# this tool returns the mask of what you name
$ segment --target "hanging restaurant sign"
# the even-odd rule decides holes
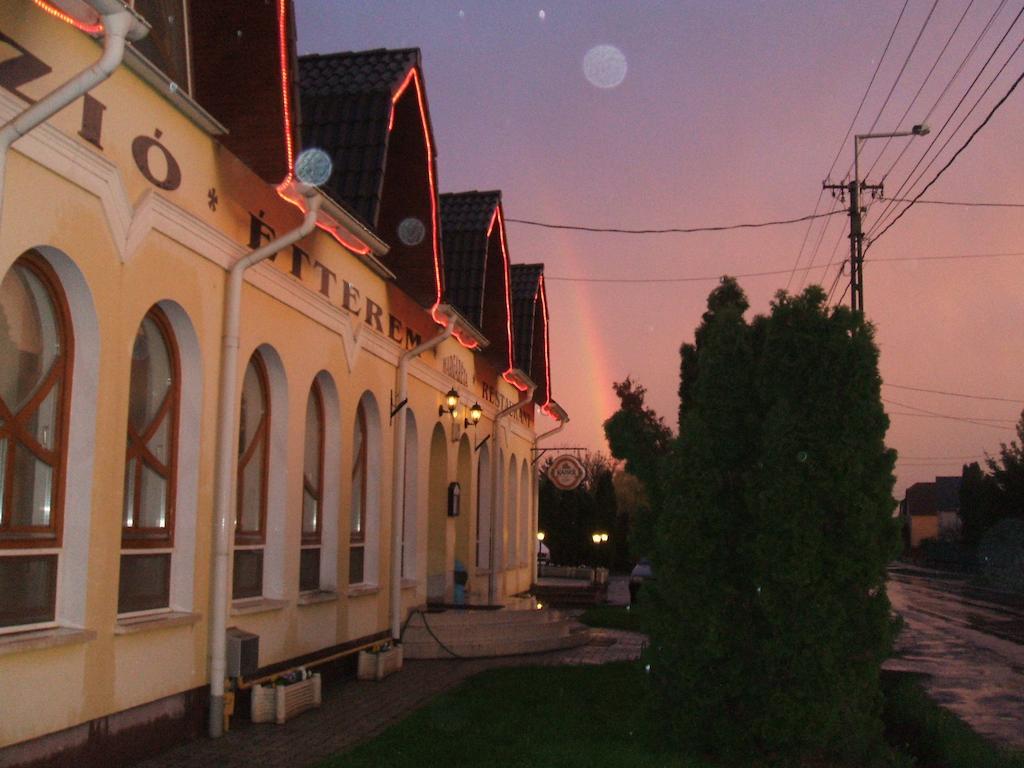
[[[578,487],[586,476],[586,471],[582,464],[575,456],[568,454],[563,454],[554,459],[547,472],[548,477],[558,490],[569,491]]]

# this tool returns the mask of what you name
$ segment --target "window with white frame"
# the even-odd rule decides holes
[[[46,261],[32,251],[17,259],[0,283],[0,631],[48,624],[56,620],[58,560],[62,543],[64,490],[73,349],[70,314],[57,277]]]
[[[368,431],[365,407],[361,401],[357,408],[353,439],[353,458],[351,475],[352,487],[350,519],[349,584],[359,584],[365,581],[366,571],[368,451]]]
[[[236,503],[236,522],[232,595],[234,599],[258,597],[263,594],[264,550],[266,542],[267,489],[269,456],[270,414],[269,385],[266,367],[258,351],[250,359],[244,375],[240,413]]]
[[[140,324],[132,349],[128,410],[127,442],[122,519],[122,552],[120,566],[118,614],[165,609],[170,607],[172,557],[174,541],[177,464],[177,443],[181,385],[180,358],[172,329],[164,313],[154,306]]]
[[[307,400],[304,447],[301,548],[300,552],[299,587],[302,592],[320,590],[321,557],[323,526],[325,421],[323,396],[319,383],[314,379]]]

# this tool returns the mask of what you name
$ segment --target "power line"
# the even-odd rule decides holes
[[[1008,426],[988,423],[965,418],[946,416],[935,414],[914,413],[910,412],[891,411],[887,411],[887,415],[892,416],[918,417],[921,418],[936,418],[968,423],[978,426],[986,427],[1004,431],[1013,428]]]
[[[982,29],[939,95],[925,114],[921,122],[927,122],[960,74],[963,69],[985,36],[1004,6],[1007,0],[1000,0],[999,4]],[[911,143],[906,143],[900,152],[883,175],[882,179],[883,183],[911,146]],[[955,113],[978,78],[987,66],[1002,43],[1002,39],[983,66],[981,70],[951,114]],[[911,171],[912,174],[929,150],[926,149],[921,158]],[[937,133],[933,143],[938,137]]]
[[[907,408],[921,415],[969,422],[986,426],[992,426],[1004,424],[1016,424],[1015,421],[1007,419],[999,419],[980,417],[968,417],[938,412],[916,406],[884,397],[881,397],[883,402],[900,407]],[[906,415],[917,415],[915,414],[903,414]]]
[[[875,242],[883,235],[900,219],[904,216],[907,212],[942,175],[971,143],[976,136],[988,123],[997,111],[1002,106],[1024,78],[1024,72],[1017,78],[1006,93],[993,107],[980,125],[975,128],[964,143],[947,162],[902,211],[897,215],[876,235],[871,240],[868,247]]]
[[[657,229],[643,229],[613,228],[560,224],[513,218],[505,218],[506,222],[516,223],[550,229],[603,233],[628,234],[685,234],[759,228],[771,226],[792,224],[835,215],[846,211],[834,211],[788,219],[714,226],[680,227]]]
[[[723,274],[700,276],[670,277],[638,278],[634,277],[610,278],[545,275],[547,281],[627,284],[631,283],[644,284],[696,282],[709,281],[719,281]],[[996,253],[961,254],[909,257],[881,257],[873,259],[874,263],[913,261],[956,260],[1010,257],[1024,257],[1024,252],[1001,252]],[[730,274],[736,278],[761,277],[788,274],[789,269]],[[848,259],[833,260],[825,265],[826,269],[837,264],[841,267],[832,286],[832,291],[848,264]],[[808,271],[814,268],[810,266],[799,267],[797,271]]]
[[[929,200],[922,199],[915,201],[919,204],[926,204],[952,206],[969,207],[1008,208],[1015,209],[1024,208],[1024,203],[1010,203],[959,201]],[[885,200],[896,202],[912,202],[912,199],[908,198],[886,197]]]
[[[1018,404],[1024,404],[1024,398],[1015,399],[1011,398],[992,396],[986,396],[954,392],[930,389],[889,383],[884,381],[882,386],[898,389],[956,397],[975,400],[1003,402]]]
[[[955,26],[947,38],[945,43],[934,60],[928,72],[918,88],[914,96],[897,122],[895,131],[899,129],[915,104],[932,76],[939,62],[959,30],[970,10],[974,6],[975,0],[970,0]],[[865,175],[865,178],[870,177],[878,163],[891,143],[893,137],[889,137]],[[936,6],[933,5],[932,9],[929,13],[929,19]]]
[[[1014,27],[1024,13],[1023,5],[1005,32],[938,131],[896,192],[897,198],[905,188],[913,188],[938,158],[939,154],[943,151],[978,106],[1020,48],[1024,40],[1017,45],[975,102],[925,166],[911,182],[911,178],[928,154],[944,133],[965,100],[1000,49]],[[894,208],[894,203],[887,203],[885,208],[868,233],[869,238],[878,230]],[[889,172],[888,170],[883,178],[883,183]]]

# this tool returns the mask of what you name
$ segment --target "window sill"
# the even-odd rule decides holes
[[[357,585],[349,587],[347,594],[348,597],[359,597],[378,594],[380,590],[379,585],[368,584],[363,585]]]
[[[263,597],[258,598],[249,598],[233,601],[231,606],[230,615],[240,615],[253,614],[263,612],[277,611],[285,608],[288,604],[287,600],[278,599]]]
[[[401,582],[401,589],[405,590],[408,589],[414,589],[418,586],[419,582],[415,579],[411,579],[403,578]]]
[[[118,619],[114,632],[115,635],[127,635],[173,627],[195,625],[201,618],[201,614],[192,612],[173,611],[165,613],[143,616],[127,617]]]
[[[306,606],[338,601],[338,593],[334,591],[322,590],[310,591],[312,592],[301,593],[298,598],[297,604],[300,606]]]
[[[97,635],[96,631],[66,627],[57,627],[48,629],[37,630],[7,635],[0,635],[0,656],[67,645],[81,644],[94,640]]]

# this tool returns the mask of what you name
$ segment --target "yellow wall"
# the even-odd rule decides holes
[[[84,612],[85,635],[64,646],[44,639],[36,649],[12,649],[12,634],[0,634],[0,748],[206,684],[217,407],[225,268],[247,250],[251,212],[262,210],[279,235],[298,224],[301,215],[156,92],[123,67],[93,92],[105,105],[102,151],[80,138],[81,99],[17,144],[8,157],[0,238],[0,279],[23,252],[39,246],[63,252],[81,273],[97,317],[99,347],[77,346],[76,360],[93,360],[98,370],[96,396],[84,418],[95,427]],[[275,408],[273,419],[287,418],[281,446],[286,460],[270,469],[283,491],[281,603],[256,612],[232,612],[227,622],[259,635],[261,666],[387,629],[393,433],[388,413],[401,346],[342,308],[339,288],[346,279],[387,313],[391,305],[385,281],[320,230],[300,243],[303,249],[338,276],[331,297],[319,294],[319,274],[308,268],[300,280],[291,274],[288,254],[250,270],[243,292],[240,347],[237,366],[239,393],[247,361],[255,348],[271,347],[280,359],[287,387],[283,410]],[[118,622],[117,603],[128,390],[132,345],[141,319],[156,302],[180,305],[198,340],[198,359],[188,361],[199,373],[198,439],[188,447],[197,468],[194,570],[190,616],[180,623],[154,623],[144,631],[129,632]],[[318,603],[299,604],[298,575],[305,409],[310,385],[319,371],[327,371],[337,388],[340,410],[340,456],[330,471],[339,475],[336,597]],[[470,374],[466,384],[456,383],[465,406],[478,399],[484,406],[484,419],[466,437],[475,443],[492,431],[497,405],[485,402],[473,374],[481,357],[451,339],[410,366],[409,406],[416,420],[418,475],[414,575],[402,589],[403,610],[426,603],[427,591],[429,494],[431,433],[440,420],[448,437],[444,484],[458,477],[458,443],[451,442],[451,421],[436,414],[444,392],[454,383],[441,369],[444,358],[458,358]],[[380,419],[380,473],[372,479],[378,494],[378,590],[348,594],[348,501],[351,497],[352,432],[358,399],[367,391],[374,396]],[[24,2],[0,6],[0,29],[51,65],[54,73],[24,87],[36,99],[100,53],[96,43]],[[156,134],[182,168],[182,185],[174,191],[157,190],[140,172],[130,152],[134,138]],[[475,488],[466,487],[461,520],[444,519],[445,569],[451,569],[457,535],[472,546],[475,535]],[[489,442],[519,463],[530,460],[533,427],[513,422]],[[499,577],[499,597],[529,586],[533,550]],[[520,536],[535,516],[532,489],[520,488],[531,500],[517,526]],[[0,89],[4,121],[24,104]],[[498,392],[510,402],[518,399],[517,390],[499,379]],[[471,452],[470,486],[475,485],[477,452]],[[218,195],[216,211],[208,205],[210,189]]]

